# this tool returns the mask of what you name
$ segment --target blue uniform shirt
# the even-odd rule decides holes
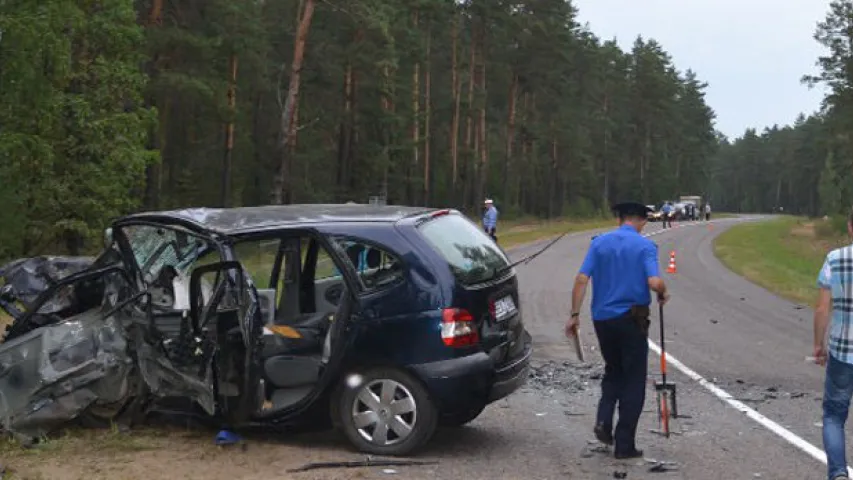
[[[623,315],[636,305],[650,305],[651,299],[648,278],[659,276],[657,247],[653,242],[642,236],[630,225],[624,225],[616,230],[597,237],[593,240],[579,272],[591,278],[593,283],[592,306],[592,317],[594,321],[614,319]]]
[[[486,210],[483,217],[483,226],[487,229],[496,227],[498,212],[494,206],[489,206]]]

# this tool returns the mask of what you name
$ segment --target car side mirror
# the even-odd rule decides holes
[[[112,228],[108,228],[104,230],[104,235],[103,239],[104,243],[104,247],[108,249],[112,246],[114,238],[113,237],[113,233]]]

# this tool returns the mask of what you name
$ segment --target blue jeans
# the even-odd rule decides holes
[[[823,440],[828,462],[828,479],[832,480],[839,476],[847,475],[847,470],[845,438],[845,425],[853,392],[853,365],[840,361],[829,355],[826,369],[825,388],[823,400]]]

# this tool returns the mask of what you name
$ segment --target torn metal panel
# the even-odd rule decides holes
[[[82,271],[90,267],[95,259],[91,257],[40,256],[15,260],[0,267],[0,277],[4,282],[6,286],[11,287],[13,293],[17,300],[27,305],[31,304],[37,297],[61,279]],[[43,307],[51,311],[58,311],[70,307],[72,299],[58,296],[52,303]]]
[[[130,332],[131,341],[137,360],[137,367],[143,379],[153,395],[157,397],[174,397],[187,398],[197,402],[210,416],[216,413],[216,399],[213,387],[213,371],[212,364],[215,345],[205,340],[182,336],[177,339],[167,339],[162,342],[152,342],[144,330],[133,326]]]
[[[0,345],[0,421],[4,430],[31,437],[43,436],[59,425],[77,417],[91,406],[111,404],[122,401],[128,393],[128,375],[132,368],[122,327],[114,316],[103,318],[101,309],[94,309],[61,323],[41,328]]]

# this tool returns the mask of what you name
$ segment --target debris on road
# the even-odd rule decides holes
[[[613,476],[615,478],[619,479],[623,479],[627,478],[627,472],[625,471],[614,471]]]
[[[417,466],[434,465],[438,463],[434,461],[398,460],[374,460],[369,457],[364,460],[359,461],[323,462],[306,464],[298,468],[288,470],[289,474],[321,469],[348,468],[383,467],[404,466]],[[389,468],[383,472],[388,473]]]
[[[674,471],[678,471],[678,466],[676,462],[666,461],[657,461],[651,459],[647,460],[653,465],[648,469],[649,472],[658,473],[662,473]]]
[[[806,397],[807,393],[800,391],[789,392],[781,389],[777,386],[770,386],[768,387],[747,382],[742,379],[736,379],[733,381],[727,381],[723,383],[728,387],[737,400],[747,403],[760,404],[778,400],[797,399]]]
[[[528,386],[546,393],[557,390],[566,393],[575,393],[590,389],[590,381],[600,380],[603,375],[603,364],[576,364],[566,361],[547,361],[532,364]]]
[[[226,430],[221,430],[217,435],[215,439],[215,444],[218,446],[226,446],[235,444],[241,442],[241,437],[233,432]]]

